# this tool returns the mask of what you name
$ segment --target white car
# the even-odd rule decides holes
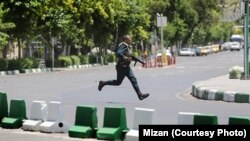
[[[181,48],[179,51],[179,55],[182,56],[195,56],[196,54],[195,50],[192,48]]]
[[[221,45],[221,50],[227,51],[225,50],[230,50],[232,42],[226,42]]]
[[[238,42],[232,42],[231,44],[230,51],[236,50],[240,51],[241,47],[240,43]]]

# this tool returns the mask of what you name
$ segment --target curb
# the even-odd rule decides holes
[[[11,75],[26,74],[36,73],[49,72],[57,71],[66,70],[75,70],[80,69],[91,68],[95,67],[102,66],[101,64],[89,64],[85,65],[76,65],[70,66],[63,68],[42,68],[30,69],[26,69],[21,72],[20,70],[16,70],[0,71],[0,76]],[[117,63],[110,63],[107,65],[114,65]]]
[[[200,99],[209,100],[224,101],[229,102],[246,103],[250,103],[250,94],[243,93],[232,91],[221,91],[213,89],[210,89],[206,87],[197,85],[192,85],[192,90],[191,95]]]
[[[55,71],[51,68],[44,68],[40,69],[42,68],[38,68],[36,69],[26,69],[22,71],[18,70],[14,70],[10,71],[12,70],[6,71],[0,71],[0,76],[11,75],[27,74],[35,73],[50,72]]]

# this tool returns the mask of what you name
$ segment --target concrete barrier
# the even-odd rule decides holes
[[[236,92],[232,91],[225,91],[223,97],[223,101],[232,102],[236,101],[235,100],[235,96]]]
[[[178,115],[178,124],[183,125],[217,125],[218,123],[218,119],[216,115],[210,114],[199,113],[187,112],[179,112]]]
[[[19,100],[15,99],[10,101],[10,108],[9,115],[8,117],[4,117],[2,121],[2,127],[5,128],[12,128],[10,129],[16,128],[20,128],[22,125],[23,120],[26,119],[26,105],[24,100]]]
[[[93,138],[95,135],[95,128],[97,128],[97,121],[98,123],[97,116],[97,110],[96,106],[90,106],[80,105],[82,106],[77,106],[76,111],[75,120],[75,124],[72,126],[70,128],[68,132],[68,133],[70,137],[85,138]]]
[[[248,103],[250,103],[250,94],[242,93],[231,91],[221,91],[213,89],[209,89],[205,87],[194,85],[192,85],[192,91],[191,95],[198,98],[208,100],[214,100],[230,102]]]
[[[99,129],[98,130],[96,134],[97,139],[102,140],[123,140],[123,134],[125,134],[128,130],[126,120],[126,112],[124,107],[105,107],[103,125],[103,127]]]
[[[249,94],[241,93],[236,93],[235,96],[235,102],[242,103],[249,103],[250,102],[249,97],[250,99],[250,95]]]
[[[7,94],[3,92],[0,92],[0,126],[2,122],[2,120],[3,118],[8,116],[8,107]]]
[[[47,106],[45,102],[46,101],[33,101],[31,106],[31,110],[30,117],[28,120],[25,120],[22,127],[23,127],[23,130],[28,131],[38,131],[40,130],[40,126],[45,119],[47,114]]]
[[[200,115],[200,113],[186,112],[179,112],[178,115],[177,124],[182,125],[193,125],[194,123],[194,115]]]
[[[63,120],[63,114],[62,107],[62,103],[58,101],[50,101],[48,105],[48,115],[47,120],[43,122],[40,126],[40,131],[42,132],[51,133],[56,132],[54,133],[59,133],[68,132],[69,125],[64,121]]]
[[[125,141],[138,141],[139,139],[139,125],[142,124],[152,124],[153,122],[153,115],[155,110],[153,109],[139,108],[135,108],[134,115],[133,128],[129,130],[126,134],[125,139]]]
[[[228,124],[231,125],[250,125],[250,118],[249,117],[235,116],[230,116],[229,119]]]
[[[216,115],[210,114],[197,114],[199,115],[194,115],[194,125],[218,125],[218,119]]]

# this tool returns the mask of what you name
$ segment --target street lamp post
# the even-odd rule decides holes
[[[57,37],[51,37],[51,44],[52,46],[51,51],[52,65],[52,69],[54,69],[54,61],[55,57],[54,46],[55,46],[57,41],[56,38]]]
[[[249,2],[249,0],[243,0],[245,8],[244,17],[244,79],[247,79],[248,75],[249,77],[248,64],[248,35],[249,29],[248,24],[249,6],[248,8]]]
[[[157,26],[161,28],[161,48],[160,48],[162,51],[163,47],[163,29],[165,25],[166,27],[167,21],[167,17],[163,16],[163,14],[161,14],[157,13]]]

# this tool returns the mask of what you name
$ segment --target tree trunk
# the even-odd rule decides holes
[[[67,48],[64,42],[62,42],[62,49],[63,49],[62,54],[64,57],[67,53]]]
[[[5,58],[6,60],[8,52],[10,44],[10,40],[7,45],[4,46],[3,51],[3,58]]]
[[[26,48],[29,48],[27,49],[26,49],[25,56],[32,57],[32,49],[31,42],[29,38],[27,38],[26,43]]]
[[[69,45],[66,43],[65,43],[67,51],[66,50],[66,55],[69,56],[70,54],[70,45]]]
[[[18,57],[20,60],[21,56],[21,39],[18,39]]]

